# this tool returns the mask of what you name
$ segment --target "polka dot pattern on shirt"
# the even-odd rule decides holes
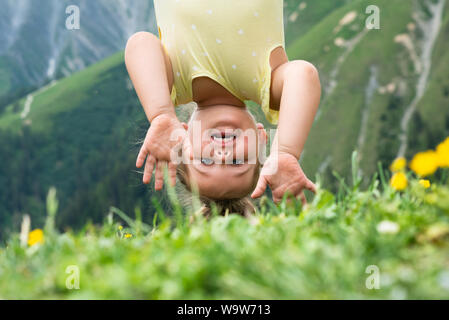
[[[216,80],[229,91],[240,98],[249,98],[261,104],[263,110],[270,122],[276,117],[267,104],[269,94],[267,81],[269,64],[266,59],[267,51],[277,45],[284,45],[283,32],[284,25],[279,23],[282,19],[283,9],[281,5],[282,0],[263,0],[254,2],[250,0],[242,1],[240,6],[230,6],[220,1],[162,0],[154,0],[157,20],[160,24],[159,36],[171,57],[176,81],[175,91],[172,97],[177,105],[185,103],[193,97],[191,77],[202,75],[209,75]]]

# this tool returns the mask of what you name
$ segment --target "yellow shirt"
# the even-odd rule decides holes
[[[261,105],[263,111],[270,123],[278,123],[278,112],[269,108],[270,102],[271,68],[269,60],[272,51],[281,45],[285,50],[283,6],[283,0],[154,0],[155,11],[160,38],[164,48],[171,59],[175,79],[171,94],[172,100],[175,106],[191,102],[193,98],[192,89],[192,80],[198,77],[207,76],[217,82],[242,101],[251,100]]]

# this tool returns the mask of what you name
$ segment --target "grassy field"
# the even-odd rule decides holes
[[[215,216],[207,220],[196,214],[195,205],[188,213],[179,206],[174,190],[167,190],[173,207],[168,214],[160,209],[151,226],[142,222],[138,209],[133,220],[116,208],[112,208],[103,225],[87,225],[82,231],[59,233],[53,227],[58,205],[55,190],[50,190],[47,201],[47,219],[45,227],[29,234],[25,225],[21,235],[14,235],[0,251],[0,298],[73,299],[312,299],[406,299],[449,298],[449,186],[447,179],[447,169],[438,171],[430,180],[431,186],[424,186],[412,172],[403,172],[407,177],[407,187],[388,182],[389,173],[383,170],[371,180],[370,187],[364,191],[360,189],[361,182],[355,152],[353,158],[353,180],[349,183],[340,180],[340,192],[335,195],[320,187],[314,199],[305,208],[298,202],[286,202],[276,205],[266,198],[259,203],[257,214],[247,219],[236,215]]]
[[[28,97],[24,97],[5,107],[0,116],[0,152],[7,160],[0,168],[0,239],[9,239],[0,244],[0,298],[388,298],[449,298],[449,190],[447,172],[440,170],[431,179],[432,186],[425,190],[413,173],[407,172],[409,184],[403,192],[389,186],[389,174],[373,176],[379,161],[390,163],[398,148],[399,124],[404,111],[414,96],[418,76],[407,48],[394,40],[397,35],[408,35],[419,55],[422,37],[413,16],[423,10],[416,4],[431,1],[417,0],[406,6],[403,1],[376,0],[381,10],[381,29],[364,33],[366,7],[373,3],[367,0],[285,1],[287,52],[290,60],[303,59],[312,61],[319,69],[324,91],[320,112],[309,137],[301,164],[309,176],[318,171],[322,180],[319,192],[306,209],[297,203],[276,205],[265,199],[258,205],[258,213],[249,220],[232,215],[190,222],[194,212],[180,209],[171,193],[171,209],[159,210],[153,225],[149,223],[157,205],[150,205],[150,196],[157,196],[163,209],[170,201],[141,185],[139,173],[133,171],[138,140],[143,137],[148,124],[129,82],[123,61],[123,53],[119,53],[49,87],[33,92],[31,108],[25,119],[20,118]],[[439,34],[435,43],[427,89],[410,124],[408,155],[436,144],[449,131],[449,90],[448,73],[449,6],[446,2]],[[19,240],[20,223],[23,213],[30,213],[32,229],[43,228],[43,244],[27,245],[27,227]],[[52,184],[57,188],[59,205],[55,219],[57,227],[70,226],[76,231],[57,232],[53,226],[55,198],[50,196],[47,223],[45,227],[45,195]],[[353,167],[352,181],[345,184],[342,178],[335,180],[335,170],[347,181],[351,176],[350,155],[358,147],[362,181]],[[68,290],[66,284],[72,265],[80,270],[80,290]],[[366,284],[373,270],[379,270],[380,289],[368,289]],[[248,103],[250,110],[268,127],[260,107],[255,103]],[[0,71],[0,91],[10,86],[4,71]],[[352,22],[341,25],[350,12],[357,14]],[[108,206],[118,206],[133,218],[114,208],[106,219]],[[357,145],[364,127],[366,134],[363,144]],[[187,113],[178,109],[180,118],[186,119]],[[78,231],[89,219],[95,222]],[[364,35],[352,47],[350,43],[360,35]],[[395,90],[381,92],[392,84]],[[373,77],[377,84],[371,88],[370,81]]]

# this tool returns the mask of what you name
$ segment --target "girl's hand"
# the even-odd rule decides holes
[[[279,153],[274,156],[270,155],[264,165],[260,175],[258,183],[251,197],[253,198],[257,198],[263,195],[266,189],[267,185],[269,185],[272,191],[273,201],[277,203],[281,201],[285,193],[288,193],[296,197],[300,197],[303,203],[306,204],[306,199],[302,190],[307,189],[315,193],[316,191],[316,187],[306,176],[300,166],[296,157],[287,153]]]
[[[154,168],[156,168],[155,177],[155,190],[161,190],[163,187],[163,173],[164,167],[168,166],[170,184],[174,186],[176,183],[176,173],[177,163],[173,161],[175,154],[179,149],[187,135],[187,131],[181,122],[177,119],[176,115],[170,115],[164,114],[156,117],[152,122],[138,156],[136,164],[136,168],[141,168],[145,164],[143,180],[144,185],[150,183]]]

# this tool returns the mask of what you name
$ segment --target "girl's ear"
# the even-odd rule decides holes
[[[264,144],[264,146],[267,142],[267,133],[265,129],[263,124],[261,123],[257,123],[256,126],[258,134],[259,142],[259,144]]]

